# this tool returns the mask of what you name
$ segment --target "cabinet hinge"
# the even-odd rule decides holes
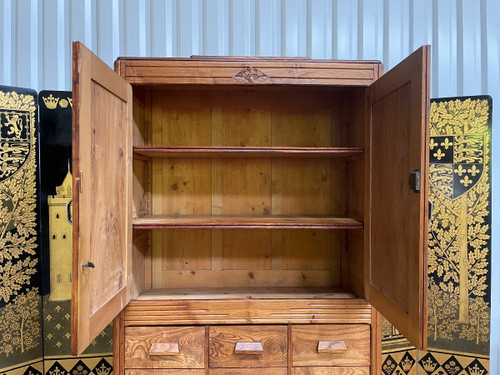
[[[410,173],[409,180],[409,184],[411,189],[415,192],[420,192],[421,187],[421,177],[420,170],[414,170],[414,171]]]

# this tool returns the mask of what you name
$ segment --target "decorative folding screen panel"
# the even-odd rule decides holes
[[[0,365],[0,373],[5,374],[21,374],[28,369],[34,374],[42,371],[42,333],[40,275],[39,269],[40,259],[38,160],[37,93],[32,90],[0,86]]]
[[[428,317],[428,352],[419,352],[409,347],[406,341],[388,322],[384,322],[383,358],[382,373],[387,375],[400,374],[487,375],[489,365],[490,287],[491,227],[491,98],[487,96],[432,100],[430,116],[430,148],[429,152],[430,198],[434,202],[433,217],[429,224],[428,269],[429,306]]]

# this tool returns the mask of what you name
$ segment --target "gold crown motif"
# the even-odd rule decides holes
[[[48,109],[54,109],[56,108],[59,101],[59,98],[55,98],[51,93],[49,96],[50,97],[42,97],[43,100],[45,104]]]
[[[431,358],[426,359],[428,360],[422,362],[422,365],[425,371],[430,373],[434,371],[437,365],[437,363],[433,362]]]
[[[103,362],[100,367],[96,368],[93,370],[96,374],[97,375],[108,375],[111,369],[105,366]]]
[[[62,370],[57,367],[53,370],[54,371],[49,370],[49,374],[52,375],[65,375],[66,373],[66,371]]]
[[[468,368],[470,375],[483,375],[483,374],[485,370],[478,367],[477,363],[473,365],[475,366],[474,367],[470,367]]]
[[[413,365],[414,361],[411,359],[407,357],[402,361],[400,365],[402,369],[406,372],[409,372]]]

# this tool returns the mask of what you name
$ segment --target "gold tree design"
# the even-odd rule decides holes
[[[37,247],[36,238],[36,165],[35,108],[34,97],[30,95],[18,94],[14,92],[0,92],[0,109],[23,113],[22,117],[27,121],[25,131],[27,135],[24,140],[29,141],[29,148],[24,151],[25,163],[19,165],[17,171],[12,171],[0,181],[0,250],[0,302],[6,303],[19,293],[21,289],[30,283],[31,275],[35,274],[38,261],[35,256]],[[0,159],[1,165],[9,164],[8,157],[14,154],[21,158],[16,144],[23,141],[4,136],[10,134],[6,128],[2,130],[2,137]],[[12,134],[21,136],[21,130]],[[1,128],[8,127],[8,123],[3,123]]]
[[[27,350],[37,347],[40,344],[38,339],[41,332],[41,300],[38,292],[38,288],[31,288],[27,293],[16,296],[11,303],[7,304],[0,315],[0,352],[7,356],[19,350],[23,353]]]
[[[429,324],[435,338],[450,338],[449,333],[460,331],[460,337],[478,342],[487,340],[483,332],[488,329],[488,320],[476,318],[484,315],[486,303],[483,298],[487,287],[489,227],[486,219],[489,214],[489,142],[488,115],[489,105],[487,100],[469,100],[462,101],[433,102],[431,106],[431,136],[455,136],[454,163],[481,163],[482,173],[474,185],[471,179],[464,179],[467,171],[473,178],[481,172],[474,164],[469,170],[461,165],[454,170],[452,165],[438,164],[430,164],[430,195],[436,206],[434,220],[430,223],[429,234],[429,263],[430,293]],[[465,190],[460,196],[455,196],[449,186],[453,186],[453,173],[457,173],[462,178],[460,182],[464,185]],[[447,300],[447,306],[441,309],[435,307]],[[460,325],[452,323],[458,318]],[[452,302],[458,300],[458,306]]]
[[[9,179],[0,184],[0,246],[1,250],[0,255],[0,301],[9,302],[25,284],[29,284],[31,275],[36,273],[36,265],[38,261],[35,257],[37,247],[36,240],[36,205],[35,172],[34,158],[29,158],[25,167]]]

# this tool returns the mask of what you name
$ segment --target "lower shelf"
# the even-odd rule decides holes
[[[363,299],[345,290],[332,288],[277,288],[209,289],[156,289],[144,293],[128,304],[124,311],[124,322],[125,326],[139,325],[144,326],[158,325],[223,324],[279,324],[330,323],[371,323],[372,313],[371,305]]]
[[[154,289],[144,292],[135,299],[135,301],[195,300],[246,299],[344,299],[353,299],[357,296],[344,288],[324,287],[313,287],[309,288],[293,287],[262,287],[258,288],[168,288]]]

